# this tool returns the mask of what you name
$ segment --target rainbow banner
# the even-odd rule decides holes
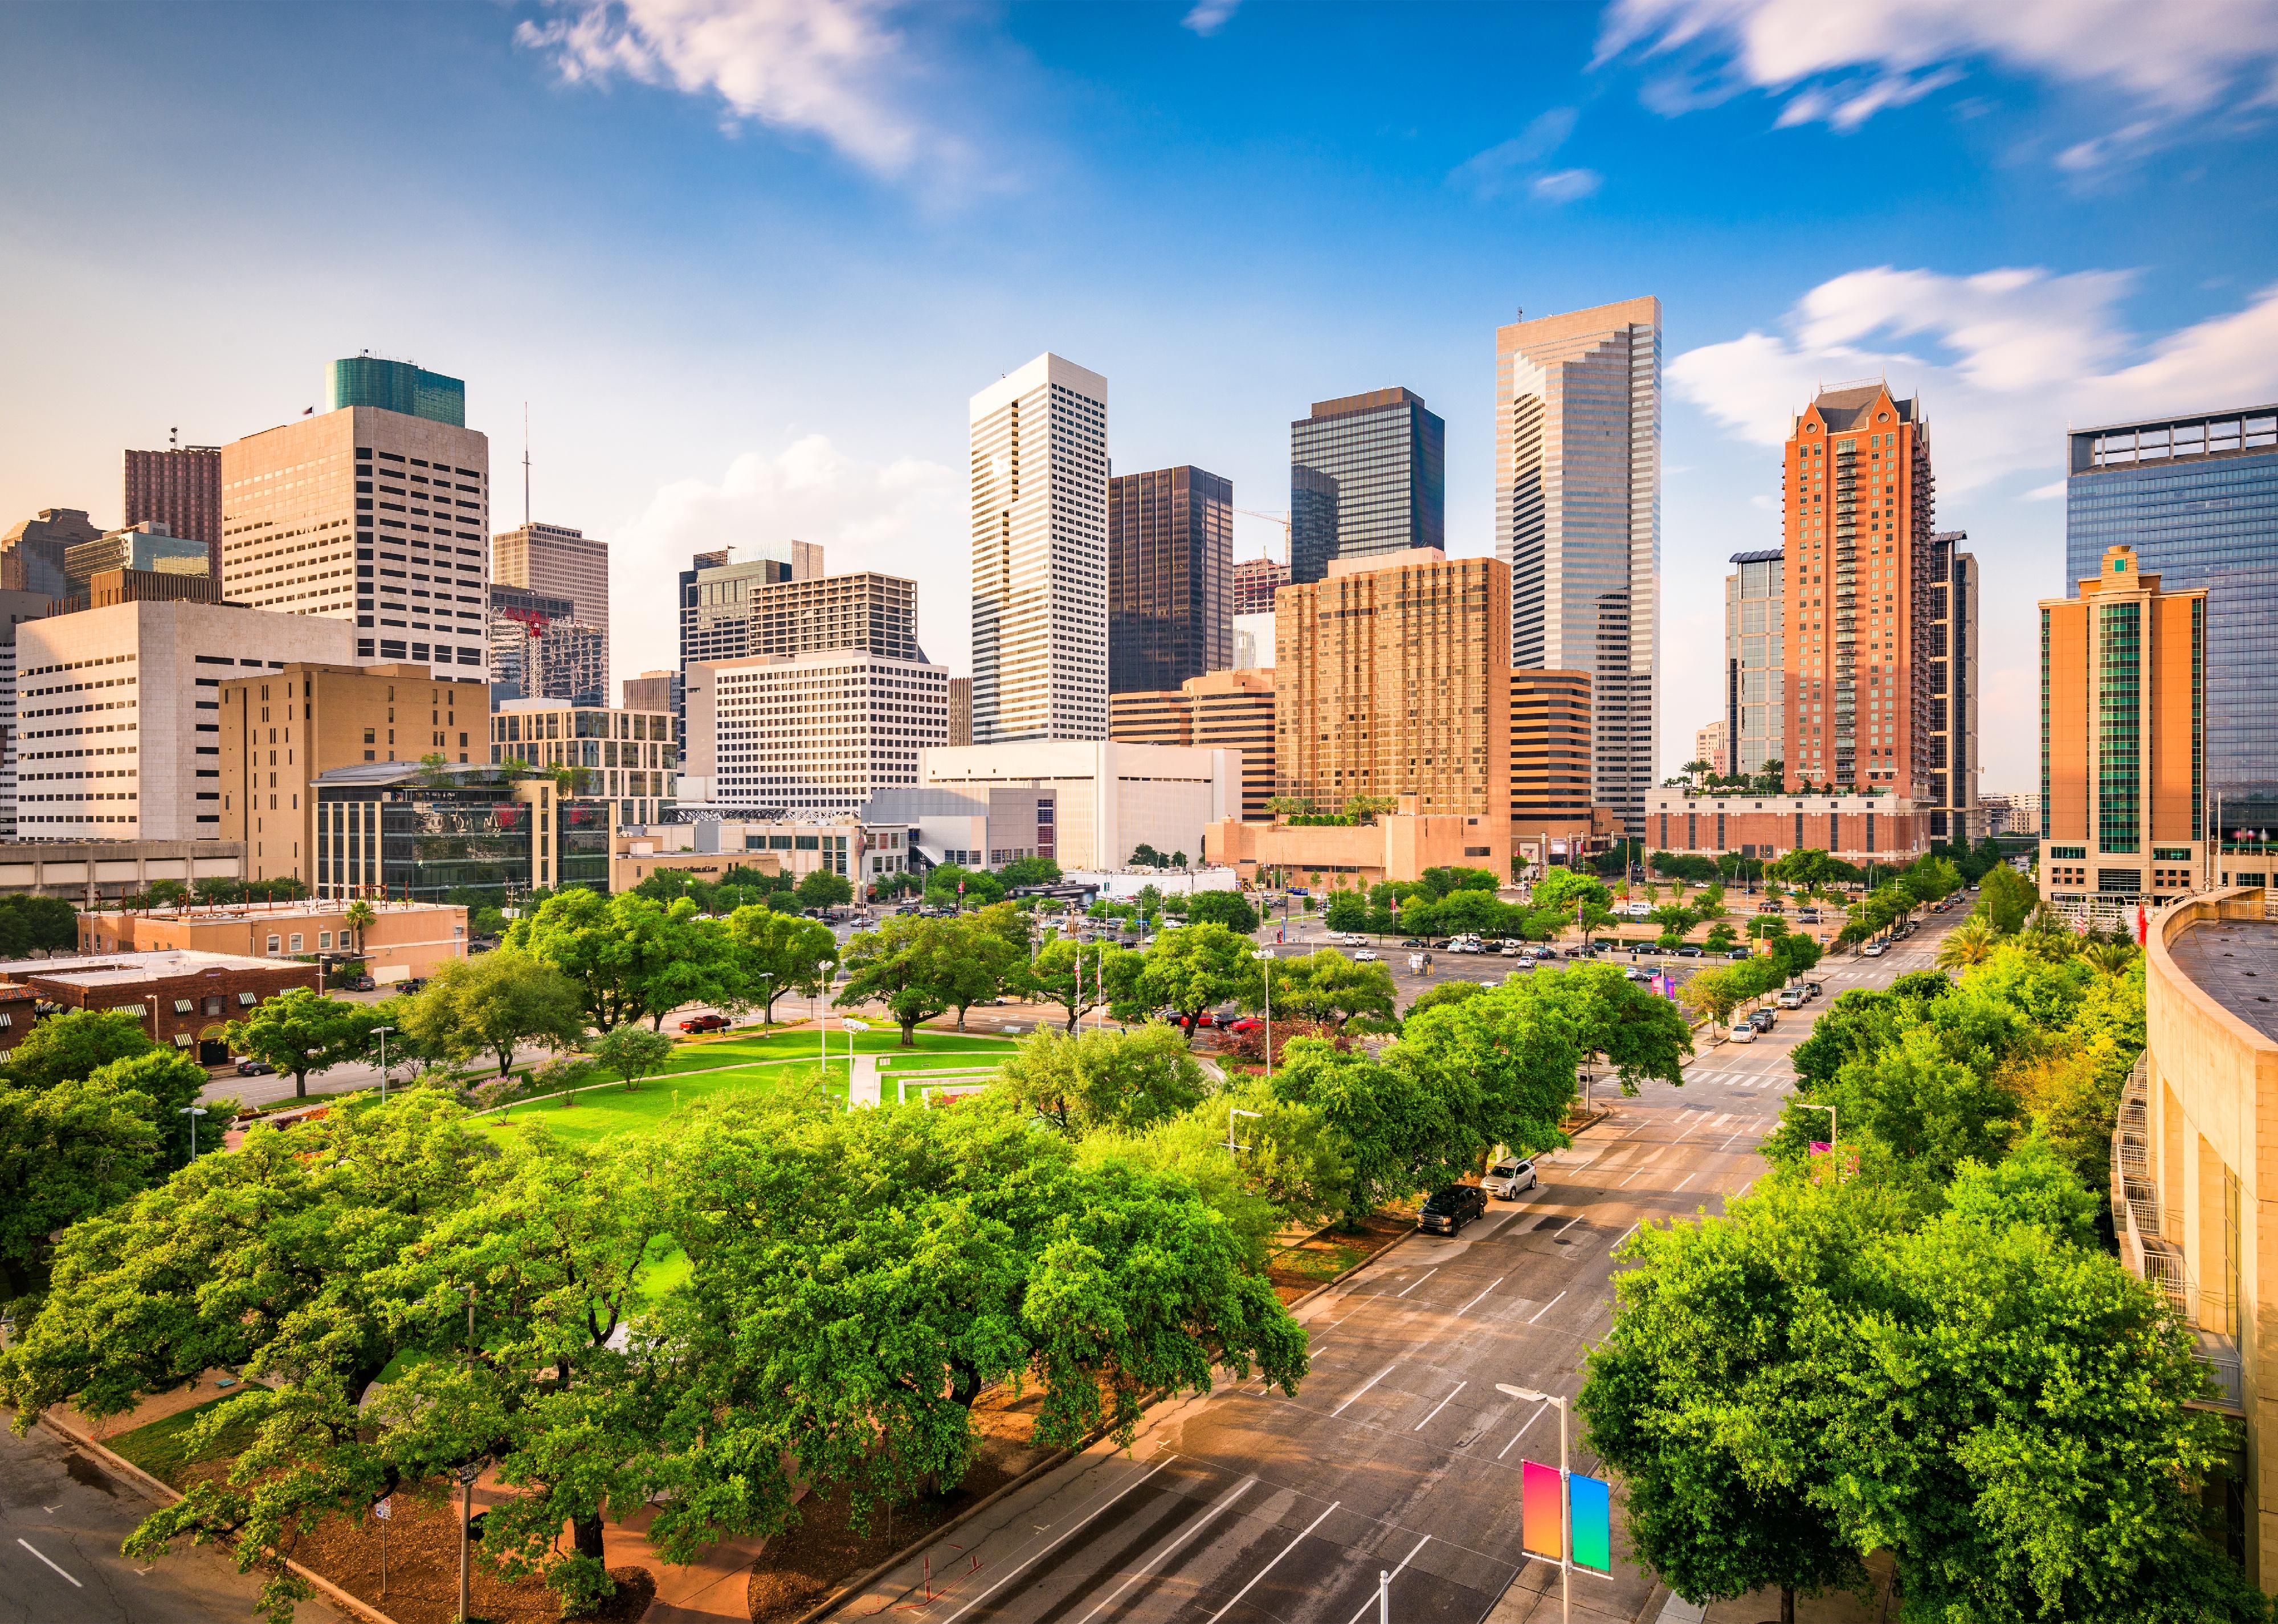
[[[1559,1561],[1563,1555],[1563,1539],[1560,1473],[1556,1468],[1523,1459],[1523,1548],[1526,1552]]]
[[[1578,1473],[1568,1479],[1572,1525],[1572,1561],[1577,1567],[1610,1575],[1610,1522],[1609,1483]]]

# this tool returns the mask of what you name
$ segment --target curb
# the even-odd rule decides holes
[[[184,1498],[181,1493],[100,1444],[43,1413],[38,1422],[67,1443],[96,1457],[104,1466],[158,1498],[162,1505],[171,1505]],[[325,1599],[366,1624],[396,1624],[395,1620],[326,1580],[322,1575],[288,1559],[284,1564],[288,1571],[311,1586]]]

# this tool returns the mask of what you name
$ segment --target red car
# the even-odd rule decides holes
[[[1263,1021],[1256,1017],[1246,1016],[1227,1024],[1226,1030],[1235,1034],[1244,1034],[1256,1031],[1262,1031],[1264,1028]]]
[[[726,1016],[716,1014],[706,1014],[683,1019],[678,1024],[684,1033],[699,1033],[725,1030],[730,1024]]]

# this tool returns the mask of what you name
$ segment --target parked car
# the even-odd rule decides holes
[[[1877,940],[1868,944],[1863,950],[1863,955],[1871,958],[1877,958],[1884,955],[1888,951],[1888,945],[1885,941]]]
[[[1754,911],[1761,915],[1777,915],[1783,911],[1782,906],[1777,900],[1768,900],[1758,902]]]
[[[1654,971],[1643,966],[1634,964],[1625,969],[1624,975],[1626,979],[1634,982],[1650,982],[1654,977]]]
[[[1674,950],[1675,956],[1692,958],[1704,957],[1704,950],[1701,946],[1691,944],[1683,944]]]
[[[342,984],[345,990],[357,992],[372,992],[377,990],[377,983],[371,976],[361,974],[345,978]]]
[[[1517,944],[1506,942],[1499,951],[1499,956],[1516,958],[1521,956],[1522,950]]]
[[[1531,951],[1531,956],[1539,961],[1550,961],[1561,957],[1557,947],[1547,945],[1534,946]]]
[[[1405,948],[1419,948],[1426,946],[1422,939],[1412,937],[1403,939],[1399,945]]]
[[[1824,984],[1816,981],[1807,981],[1804,985],[1808,999],[1816,1000],[1824,995]]]
[[[1733,1023],[1727,1035],[1727,1040],[1733,1043],[1743,1044],[1752,1043],[1755,1037],[1755,1030],[1747,1021],[1740,1021]]]
[[[1817,923],[1821,922],[1820,913],[1816,909],[1799,910],[1797,916],[1799,923]]]
[[[1784,988],[1778,992],[1776,1001],[1781,1008],[1799,1008],[1807,1001],[1808,995],[1805,989],[1800,985]]]
[[[1739,945],[1729,950],[1729,957],[1735,961],[1748,959],[1753,956],[1753,950],[1746,945]]]
[[[1380,962],[1381,955],[1374,949],[1363,947],[1356,950],[1349,955],[1354,962]]]
[[[1759,1032],[1769,1032],[1775,1029],[1777,1022],[1777,1013],[1771,1008],[1759,1008],[1750,1013],[1747,1023]]]
[[[1515,1159],[1499,1162],[1488,1169],[1479,1186],[1486,1194],[1498,1199],[1515,1199],[1518,1194],[1539,1187],[1539,1178],[1533,1164],[1529,1160]]]
[[[1242,1034],[1263,1031],[1265,1023],[1260,1018],[1253,1016],[1244,1016],[1227,1024],[1225,1030],[1232,1033]]]
[[[426,977],[409,977],[395,984],[399,993],[407,995],[415,994],[424,990],[428,984]]]
[[[1456,1184],[1441,1190],[1428,1198],[1420,1212],[1418,1227],[1421,1231],[1455,1236],[1467,1223],[1485,1214],[1487,1209],[1487,1193],[1478,1185]]]
[[[236,1075],[242,1076],[268,1076],[276,1075],[276,1068],[267,1062],[256,1059],[248,1058],[238,1061],[234,1069]]]
[[[684,1033],[702,1033],[728,1030],[730,1020],[722,1015],[713,1013],[695,1015],[683,1019],[678,1024]]]

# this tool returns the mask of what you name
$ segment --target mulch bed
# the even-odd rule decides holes
[[[1286,1305],[1370,1258],[1414,1229],[1414,1214],[1389,1209],[1372,1214],[1359,1231],[1349,1233],[1334,1227],[1324,1229],[1276,1252],[1269,1260],[1268,1279]]]
[[[895,1507],[890,1519],[882,1512],[872,1516],[868,1535],[858,1535],[852,1528],[846,1495],[800,1502],[799,1525],[767,1542],[748,1581],[749,1613],[754,1624],[786,1624],[819,1604],[839,1586],[869,1570],[1051,1456],[1052,1452],[1028,1443],[1043,1393],[1032,1383],[1016,1397],[1009,1389],[994,1390],[977,1401],[973,1411],[978,1436],[973,1463],[959,1488],[950,1494]],[[944,1557],[954,1559],[954,1547],[944,1547]]]

